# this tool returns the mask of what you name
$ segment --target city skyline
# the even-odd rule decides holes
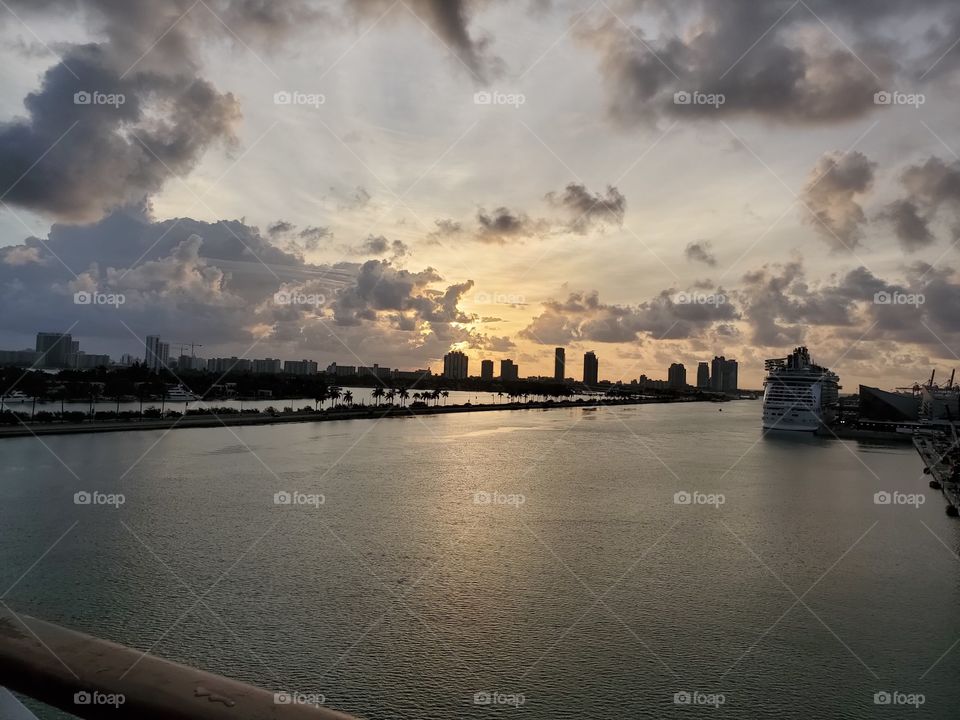
[[[515,13],[496,3],[459,3],[448,23],[426,2],[369,13],[369,5],[280,3],[261,15],[231,2],[207,11],[177,1],[137,14],[95,1],[34,3],[15,0],[0,31],[2,105],[0,241],[0,298],[9,312],[0,347],[27,347],[38,327],[79,334],[113,357],[129,351],[132,328],[150,327],[164,337],[203,338],[216,355],[270,354],[369,365],[375,356],[397,367],[436,366],[450,349],[462,350],[476,366],[486,354],[509,355],[531,375],[554,375],[549,349],[563,344],[574,358],[594,347],[603,355],[608,380],[625,379],[726,352],[739,358],[743,385],[760,386],[764,361],[805,343],[850,385],[905,386],[960,362],[960,289],[951,229],[959,201],[951,84],[960,56],[951,40],[917,26],[888,42],[914,10],[895,2],[878,9],[813,2],[806,8],[771,2],[753,14],[731,3],[696,3],[674,14],[655,3],[613,2],[589,9],[561,1]],[[792,58],[802,81],[770,88],[758,84],[764,67],[784,54]],[[426,81],[409,84],[384,71],[383,57],[403,57],[405,70]],[[950,5],[928,0],[931,27],[952,25]],[[302,162],[304,147],[323,161]],[[590,142],[599,126],[606,142]]]

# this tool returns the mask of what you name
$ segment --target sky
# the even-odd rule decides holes
[[[602,379],[664,378],[671,362],[682,362],[694,378],[697,363],[721,354],[739,360],[741,387],[761,387],[764,361],[805,343],[819,362],[838,372],[847,393],[862,383],[888,388],[909,385],[960,364],[960,127],[960,7],[947,0],[632,0],[564,1],[307,0],[4,0],[0,19],[0,349],[32,348],[36,331],[70,331],[86,352],[142,354],[143,337],[157,333],[172,345],[198,343],[198,356],[309,358],[321,363],[440,369],[445,351],[463,349],[477,375],[481,359],[513,358],[523,375],[553,375],[553,347],[566,346],[570,375],[579,376],[584,351],[597,352]]]

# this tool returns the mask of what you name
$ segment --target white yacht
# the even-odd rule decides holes
[[[765,362],[766,378],[764,382],[763,413],[763,429],[804,431],[813,432],[823,425],[829,425],[836,419],[839,401],[839,378],[835,373],[814,363],[806,347],[798,347],[786,358],[769,359]]]
[[[180,384],[173,386],[167,386],[166,400],[173,402],[192,402],[200,399],[201,398]]]

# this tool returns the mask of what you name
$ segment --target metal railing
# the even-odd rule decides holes
[[[299,704],[288,695],[279,698],[272,692],[144,653],[137,650],[17,613],[0,610],[0,684],[16,692],[84,719],[191,720],[352,720],[351,716],[311,705]],[[0,686],[0,713],[11,718],[32,717],[26,709]]]

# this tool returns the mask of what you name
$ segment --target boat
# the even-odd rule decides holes
[[[765,379],[762,412],[763,429],[769,429],[814,432],[823,426],[829,426],[836,420],[839,406],[839,377],[828,369],[814,363],[806,347],[798,347],[785,358],[768,359],[764,364],[767,375]]]
[[[173,402],[192,402],[200,399],[200,396],[193,393],[181,384],[174,386],[168,386],[166,392],[166,400]]]
[[[3,395],[3,400],[5,404],[16,403],[21,403],[30,401],[32,398],[20,390],[15,390],[7,394]]]

